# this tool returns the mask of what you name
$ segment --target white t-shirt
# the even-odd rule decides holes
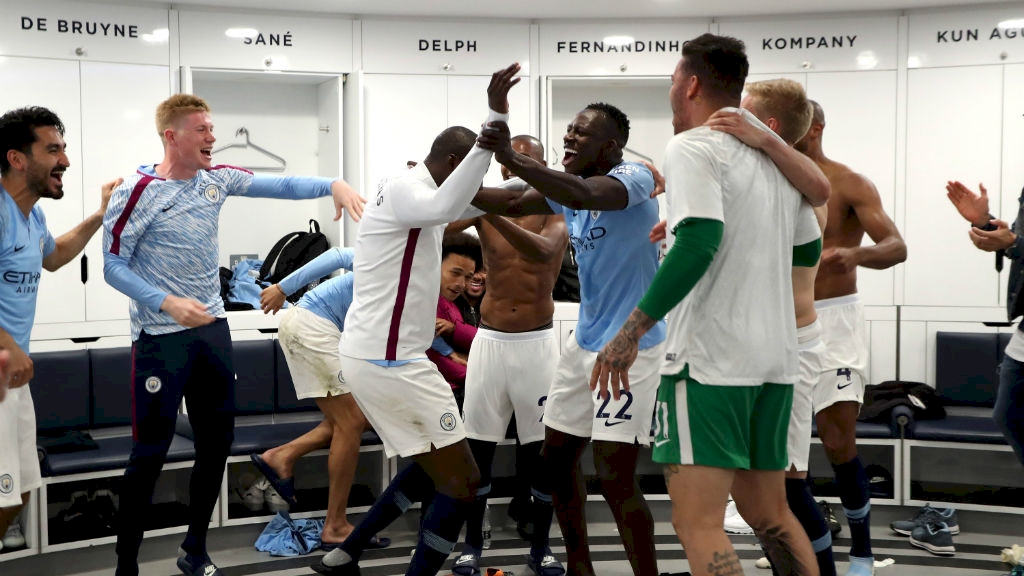
[[[374,361],[400,362],[425,358],[434,336],[436,309],[440,286],[440,273],[443,231],[448,222],[481,213],[469,205],[478,190],[487,171],[492,154],[478,146],[474,147],[439,188],[424,163],[380,182],[376,196],[368,201],[360,225],[355,249],[353,300],[347,315],[340,350],[346,356]],[[507,121],[508,116],[491,111],[486,122],[498,120]]]
[[[662,374],[677,375],[689,363],[691,377],[707,385],[758,385],[765,383],[793,384],[799,375],[791,270],[797,218],[803,199],[765,153],[742,144],[737,138],[702,126],[674,136],[667,145],[664,168],[669,231],[689,217],[723,221],[724,235],[710,267],[683,302],[669,313],[666,357]],[[748,119],[762,126],[751,114],[744,112]]]

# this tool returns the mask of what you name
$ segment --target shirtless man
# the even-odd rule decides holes
[[[461,576],[478,576],[482,542],[482,523],[487,498],[491,488],[491,467],[497,442],[503,440],[512,414],[516,415],[518,439],[524,448],[517,455],[528,455],[529,460],[517,463],[517,470],[533,471],[531,518],[534,526],[528,565],[539,576],[559,576],[565,570],[550,552],[548,538],[553,512],[547,475],[539,461],[544,432],[542,421],[544,406],[559,358],[559,343],[553,327],[554,304],[552,294],[568,239],[564,217],[559,214],[539,214],[511,218],[493,215],[482,216],[475,222],[484,252],[484,260],[488,273],[488,288],[481,305],[481,324],[469,356],[464,407],[467,438],[481,472],[481,483],[474,506],[467,519],[467,531],[462,553],[453,566],[453,572]],[[543,146],[531,136],[518,136],[511,141],[515,151],[543,163]],[[523,188],[529,187],[519,178],[506,179],[502,187]]]
[[[815,283],[815,303],[826,349],[822,362],[820,379],[815,387],[813,401],[819,435],[834,470],[840,490],[840,498],[850,527],[852,543],[848,576],[862,576],[874,573],[870,537],[870,508],[868,479],[856,451],[856,422],[867,381],[868,347],[862,305],[857,294],[857,266],[882,270],[903,262],[906,258],[906,246],[896,226],[885,213],[877,190],[870,180],[847,167],[826,157],[822,149],[822,134],[825,127],[824,113],[820,105],[811,100],[813,111],[811,127],[795,147],[816,162],[832,184],[820,266]],[[874,242],[873,246],[860,246],[865,232]]]

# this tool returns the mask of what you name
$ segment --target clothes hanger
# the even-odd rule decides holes
[[[244,166],[242,167],[253,171],[276,172],[282,172],[287,168],[287,163],[285,159],[277,155],[250,141],[249,133],[246,127],[243,126],[236,130],[235,137],[244,136],[244,143],[232,143],[213,150],[213,154],[226,150],[234,148],[251,148],[277,162],[280,165],[263,167],[255,166]]]

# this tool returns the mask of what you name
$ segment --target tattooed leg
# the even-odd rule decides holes
[[[686,552],[692,574],[696,576],[734,576],[743,574],[741,566],[729,539],[723,529],[723,520],[730,487],[735,471],[731,470],[690,465],[681,466],[670,465],[665,467],[665,474],[673,509],[672,518],[673,526]]]
[[[712,560],[707,566],[707,574],[714,576],[743,576],[744,572],[736,552],[730,548],[730,550],[719,552],[717,551],[713,553]]]
[[[732,493],[739,512],[757,533],[771,562],[779,574],[803,576],[819,576],[817,560],[807,535],[789,508],[786,498],[783,471],[738,471],[734,480]]]

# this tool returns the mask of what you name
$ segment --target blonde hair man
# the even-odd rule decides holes
[[[174,434],[178,406],[185,397],[196,444],[196,458],[190,485],[189,528],[176,564],[185,574],[212,576],[220,573],[206,553],[206,535],[233,438],[234,384],[231,338],[219,286],[218,218],[228,196],[304,199],[333,195],[339,219],[344,207],[355,219],[361,215],[363,200],[344,181],[321,178],[259,176],[242,168],[212,165],[212,149],[216,139],[208,104],[199,97],[181,94],[167,99],[157,107],[156,124],[166,154],[159,164],[142,166],[115,190],[104,218],[104,275],[107,282],[131,299],[130,312],[133,346],[133,448],[122,485],[117,542],[118,576],[135,576],[145,520],[155,485]]]

